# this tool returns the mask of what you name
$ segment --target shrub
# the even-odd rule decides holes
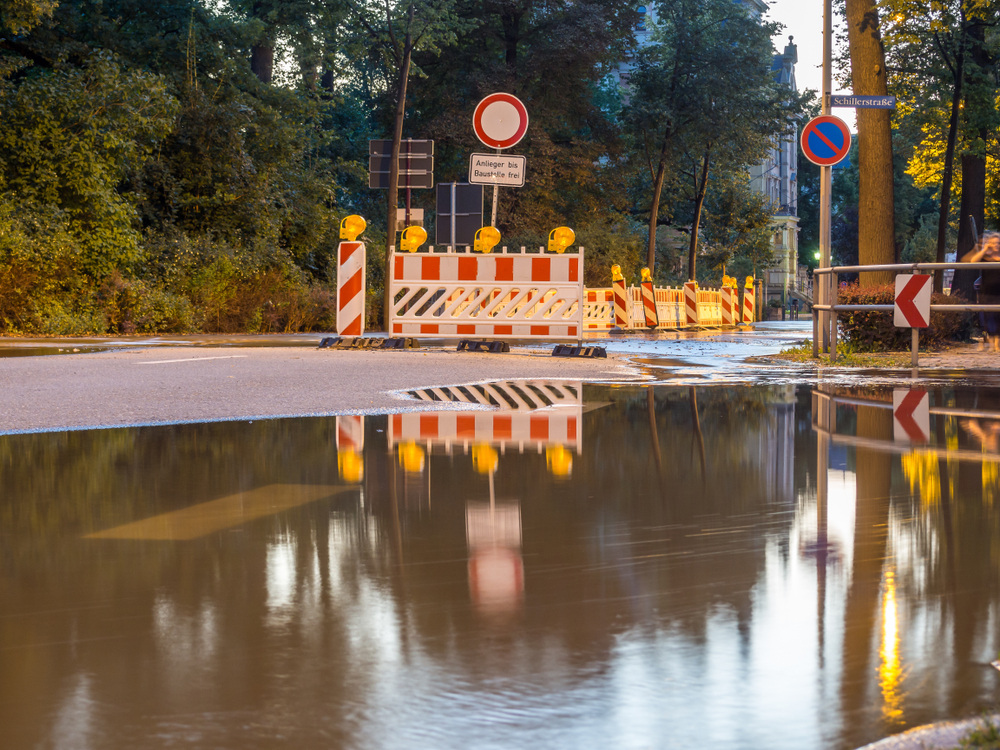
[[[859,352],[892,351],[907,350],[910,346],[911,336],[910,329],[894,327],[892,312],[859,312],[839,312],[838,320],[843,337]],[[932,312],[930,326],[920,332],[920,345],[930,349],[940,348],[948,342],[968,339],[973,327],[974,315],[966,312]],[[895,286],[891,284],[862,287],[855,283],[839,289],[838,303],[847,305],[894,304]],[[946,295],[934,293],[931,300],[932,304],[945,304],[954,303],[955,299]]]

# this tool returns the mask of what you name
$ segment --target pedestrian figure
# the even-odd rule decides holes
[[[988,232],[983,234],[979,244],[962,258],[962,262],[1000,262],[1000,233]],[[978,304],[1000,304],[1000,266],[995,270],[989,269],[983,270],[976,284]],[[989,342],[991,351],[1000,352],[1000,315],[991,311],[982,311],[980,315],[980,323],[985,335],[985,339],[981,348],[985,348],[985,342]]]

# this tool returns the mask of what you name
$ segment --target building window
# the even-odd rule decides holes
[[[647,11],[645,6],[640,6],[636,9],[639,16],[636,29],[642,31],[646,30],[646,25]]]

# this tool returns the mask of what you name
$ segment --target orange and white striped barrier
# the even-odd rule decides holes
[[[734,325],[738,320],[738,303],[739,297],[736,289],[728,285],[723,285],[719,291],[720,295],[722,325]]]
[[[742,320],[742,324],[751,324],[755,322],[755,294],[753,277],[747,277],[743,295]]]
[[[720,293],[715,290],[699,289],[697,293],[698,301],[698,317],[700,326],[718,326],[722,325],[721,309],[721,300]]]
[[[614,290],[609,288],[601,289],[586,289],[584,295],[584,304],[583,327],[584,331],[607,331],[614,327]]]
[[[390,330],[392,335],[450,337],[484,337],[505,336],[542,339],[577,339],[581,337],[583,325],[583,247],[578,252],[556,255],[534,254],[509,254],[488,255],[459,252],[438,253],[423,251],[403,255],[391,252],[390,294],[393,300],[390,311]]]
[[[347,240],[339,243],[337,254],[337,289],[336,300],[337,306],[336,325],[338,335],[346,337],[358,337],[364,334],[365,304],[365,283],[366,253],[364,243],[355,240],[366,229],[366,221],[358,215],[352,215],[345,218],[340,224],[340,240]]]
[[[641,270],[641,280],[640,285],[644,317],[645,323],[648,328],[654,328],[658,327],[658,320],[655,294],[650,271],[647,267]]]
[[[627,329],[631,327],[630,302],[630,296],[627,292],[625,280],[619,265],[612,265],[612,285],[614,305],[614,321],[615,327],[622,329]]]
[[[698,287],[697,282],[689,281],[684,284],[685,321],[688,326],[696,326],[700,324],[699,313]]]

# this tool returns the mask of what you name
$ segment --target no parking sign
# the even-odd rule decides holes
[[[820,166],[833,166],[847,157],[851,144],[851,133],[846,123],[839,118],[831,115],[823,115],[812,119],[803,129],[800,142],[803,153],[809,161]]]

